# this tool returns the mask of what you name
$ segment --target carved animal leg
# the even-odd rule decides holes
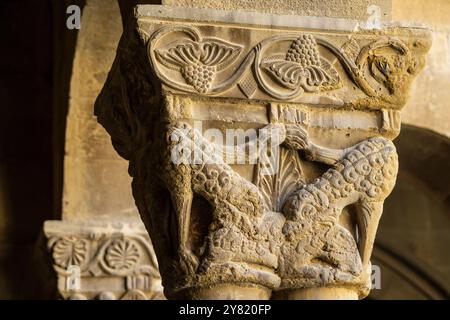
[[[175,212],[176,212],[178,227],[178,251],[181,259],[186,263],[190,265],[196,264],[196,260],[193,254],[187,244],[189,235],[189,226],[191,213],[191,209],[193,197],[193,193],[190,187],[189,188],[181,186],[174,186],[171,192],[171,197]]]
[[[305,154],[308,160],[312,161],[319,162],[330,165],[334,165],[335,164],[344,157],[348,150],[346,149],[333,149],[320,146],[310,142],[308,149],[305,149]]]
[[[333,149],[320,146],[315,144],[309,140],[308,133],[301,125],[295,124],[286,124],[286,137],[284,143],[284,145],[291,149],[298,150],[304,150],[306,156],[308,160],[312,161],[319,162],[330,165],[334,165],[337,162],[342,159],[342,158],[348,150],[344,149]]]
[[[361,260],[358,254],[358,251],[355,240],[348,230],[339,225],[335,225],[326,235],[326,244],[325,248],[326,256],[331,262],[339,267],[342,271],[351,273],[357,275],[361,273],[362,269]]]
[[[358,212],[357,217],[357,221],[360,240],[359,238],[358,245],[363,265],[365,269],[369,264],[374,242],[375,240],[376,233],[383,209],[383,201],[374,202],[372,201],[361,200],[359,206],[357,206]]]

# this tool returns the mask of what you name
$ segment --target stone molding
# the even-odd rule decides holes
[[[161,82],[168,86],[169,91],[233,98],[277,100],[313,104],[325,104],[364,109],[401,108],[405,102],[411,82],[424,65],[424,56],[430,46],[429,31],[422,29],[393,28],[382,30],[361,30],[354,32],[331,31],[326,25],[322,25],[323,30],[300,30],[257,27],[247,27],[233,23],[189,24],[182,20],[177,21],[140,16],[137,20],[138,28],[143,43],[147,45],[152,68]],[[306,93],[320,93],[321,101],[311,100]],[[203,70],[202,77],[194,83],[193,76],[194,71]]]

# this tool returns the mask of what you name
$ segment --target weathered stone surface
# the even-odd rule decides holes
[[[345,298],[364,297],[369,291],[370,257],[383,202],[393,188],[398,168],[396,151],[391,141],[399,132],[400,118],[398,111],[405,103],[411,83],[424,64],[424,56],[430,46],[429,33],[422,29],[394,28],[374,31],[332,30],[340,21],[325,20],[320,26],[308,24],[285,30],[279,26],[257,23],[252,26],[237,24],[232,12],[213,14],[216,20],[203,22],[200,14],[185,18],[185,10],[153,6],[141,6],[136,9],[135,23],[123,35],[114,64],[106,84],[96,102],[96,115],[112,137],[113,144],[120,155],[130,161],[130,173],[133,178],[133,193],[142,218],[153,240],[167,298],[269,298],[271,291],[283,298],[327,297],[329,291],[319,294],[314,287],[336,288],[336,295]],[[220,138],[228,129],[259,129],[253,137],[223,146]],[[271,150],[252,149],[262,142],[271,144]],[[235,161],[244,152],[244,163]]]
[[[117,3],[104,0],[93,0],[87,2],[82,15],[82,28],[78,35],[71,81],[69,109],[67,120],[64,173],[63,220],[87,220],[90,216],[93,221],[100,216],[112,219],[126,219],[137,216],[130,189],[121,187],[130,181],[125,169],[127,164],[114,152],[106,132],[97,122],[93,114],[93,105],[114,59],[114,53],[122,31],[119,7]]]
[[[161,284],[157,262],[148,235],[139,223],[132,224],[122,223],[107,223],[93,222],[88,224],[56,221],[47,221],[44,227],[44,233],[48,240],[48,248],[51,258],[51,262],[58,278],[57,283],[59,296],[65,299],[134,300],[163,299]]]
[[[427,63],[424,69],[418,77],[413,86],[411,94],[411,98],[405,107],[402,113],[403,122],[412,125],[431,130],[450,138],[450,123],[448,120],[450,114],[448,104],[450,100],[450,92],[448,89],[450,86],[450,25],[448,17],[450,12],[450,2],[445,0],[436,0],[431,4],[418,0],[406,1],[397,0],[393,2],[393,19],[396,21],[419,22],[428,26],[432,33],[432,45],[427,57]]]
[[[292,14],[306,16],[316,16],[336,18],[344,18],[354,20],[367,20],[369,14],[366,9],[371,5],[375,5],[380,7],[380,16],[384,21],[389,21],[391,17],[391,0],[347,0],[333,1],[311,0],[304,0],[300,3],[296,0],[261,0],[257,1],[251,0],[242,0],[238,1],[232,0],[163,0],[162,4],[177,7],[192,7],[216,9],[216,8],[230,10],[245,10],[279,14]]]
[[[94,101],[107,77],[122,30],[122,25],[119,7],[117,1],[101,0],[88,0],[84,8],[81,23],[82,27],[78,35],[73,65],[66,136],[64,166],[64,187],[62,221],[47,221],[44,228],[47,244],[48,254],[52,259],[51,267],[57,275],[58,294],[65,299],[156,299],[163,298],[159,275],[150,240],[145,232],[132,196],[130,184],[131,180],[127,173],[128,163],[119,157],[113,148],[107,133],[98,123],[93,113]],[[106,261],[110,246],[118,259],[127,259],[127,254],[131,253],[132,267],[120,270],[110,266]],[[80,268],[80,288],[74,291],[67,287],[68,273],[70,268]]]
[[[363,108],[372,107],[376,109],[401,107],[405,102],[410,83],[414,76],[423,66],[423,53],[427,51],[430,45],[428,32],[415,29],[414,41],[408,34],[408,30],[401,28],[393,28],[388,31],[389,37],[384,36],[386,31],[361,31],[351,33],[353,26],[340,24],[340,20],[312,18],[308,19],[291,19],[291,21],[302,21],[291,27],[305,28],[334,29],[340,27],[342,31],[350,32],[352,36],[336,33],[331,37],[327,37],[323,31],[307,34],[287,32],[273,27],[273,19],[281,24],[284,20],[273,18],[260,19],[265,15],[246,13],[247,20],[251,22],[253,15],[257,20],[252,24],[271,23],[272,28],[247,29],[236,26],[240,13],[224,14],[219,10],[208,10],[206,16],[212,15],[218,20],[213,27],[207,25],[194,27],[178,22],[173,25],[174,30],[179,29],[185,36],[170,31],[170,27],[161,30],[151,38],[145,40],[150,42],[149,53],[154,70],[162,82],[172,90],[190,93],[205,93],[209,95],[238,98],[251,94],[248,98],[286,100],[310,104],[320,103],[355,108]],[[203,46],[215,46],[221,50],[230,50],[227,59],[215,65],[210,65],[211,78],[202,79],[204,86],[200,85],[191,87],[189,71],[185,70],[193,61],[175,61],[173,55],[181,54],[188,49],[191,42]],[[137,17],[152,17],[156,21],[164,21],[164,13],[187,21],[184,10],[163,7],[157,11],[150,6],[139,6],[136,12]],[[149,37],[158,27],[157,23],[149,24],[146,19],[139,19],[139,26]],[[246,76],[252,65],[257,65],[253,86],[258,85],[253,92]],[[296,63],[307,71],[318,72],[317,83],[311,84],[313,78],[301,75]],[[195,9],[191,9],[188,19],[201,20],[206,11],[194,15]],[[238,35],[246,40],[244,44],[233,43],[232,39]],[[207,39],[211,32],[225,43]],[[303,53],[295,51],[300,45],[311,51]],[[306,91],[311,93],[321,91],[320,97],[302,93]],[[179,47],[169,46],[170,41],[176,41]],[[341,79],[341,73],[349,75]],[[214,83],[221,83],[209,88]]]

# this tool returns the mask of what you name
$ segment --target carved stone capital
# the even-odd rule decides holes
[[[47,246],[48,254],[57,277],[57,284],[59,296],[64,299],[135,300],[164,299],[162,292],[161,282],[156,258],[146,231],[141,226],[132,224],[95,222],[87,223],[78,223],[58,221],[46,221],[44,228],[44,233],[47,240]]]
[[[161,6],[137,6],[135,20],[124,33],[109,77],[96,103],[96,114],[100,123],[110,132],[115,149],[130,162],[129,172],[133,178],[133,191],[141,216],[152,239],[159,262],[165,293],[168,298],[248,298],[252,299],[326,297],[311,290],[336,290],[335,297],[351,298],[364,297],[370,289],[370,257],[383,202],[394,186],[398,168],[397,155],[392,141],[400,131],[400,110],[406,100],[411,83],[424,64],[424,57],[430,45],[428,31],[421,29],[389,28],[382,30],[357,30],[340,20],[293,17],[285,26],[276,16],[248,13],[245,23],[238,23],[239,13],[211,11],[208,19],[204,10],[189,10],[197,16],[184,17],[182,11]],[[221,138],[232,136],[231,144]]]

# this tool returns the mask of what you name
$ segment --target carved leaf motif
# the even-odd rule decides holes
[[[56,243],[53,250],[53,258],[56,264],[61,267],[66,268],[71,265],[75,265],[79,266],[86,260],[88,243],[85,239],[78,239],[71,237],[66,237],[68,238],[63,238]]]
[[[217,72],[229,66],[238,56],[243,47],[217,39],[205,39],[204,41],[198,42],[190,40],[177,45],[173,47],[156,49],[156,56],[163,65],[170,69],[180,71],[187,84],[192,85],[197,92],[205,93],[211,88],[213,80]]]
[[[281,85],[286,88],[294,90],[300,87],[309,92],[313,92],[321,90],[329,90],[339,88],[341,80],[338,73],[334,67],[325,59],[320,55],[316,41],[311,35],[302,35],[296,40],[292,42],[291,46],[285,55],[278,54],[265,58],[260,66],[268,73]]]
[[[203,43],[203,54],[199,61],[205,65],[212,66],[216,66],[217,70],[219,71],[225,68],[235,60],[239,54],[242,48],[240,46],[218,40],[213,41],[208,41]]]
[[[304,182],[304,180],[300,166],[297,151],[283,148],[280,148],[280,156],[278,164],[278,169],[274,175],[264,175],[260,174],[258,178],[258,187],[268,207],[271,211],[281,212],[284,202],[291,193],[299,188]],[[261,172],[261,167],[259,171]]]
[[[159,59],[165,66],[176,70],[180,67],[195,64],[199,61],[201,55],[201,51],[200,44],[196,42],[190,42],[180,44],[174,47],[166,49],[156,49],[156,55]]]
[[[326,82],[322,84],[325,87],[329,90],[339,88],[341,85],[341,79],[338,72],[337,71],[328,61],[322,58],[321,59],[321,69],[324,74],[326,81]]]
[[[129,270],[134,267],[139,260],[140,256],[140,251],[137,245],[133,242],[129,240],[116,240],[109,246],[106,252],[105,259],[110,267],[118,271],[124,271]]]
[[[275,187],[275,178],[273,175],[269,175],[261,174],[262,169],[263,170],[267,168],[262,168],[261,162],[260,164],[259,162],[258,169],[259,174],[258,177],[258,182],[257,184],[262,196],[265,203],[269,209],[269,210],[274,211],[275,208],[274,203],[274,199],[273,199]]]
[[[285,87],[291,89],[295,89],[299,86],[302,86],[306,91],[311,92],[319,90],[330,90],[338,88],[340,85],[341,80],[339,75],[335,68],[325,59],[321,58],[321,62],[320,66],[312,65],[305,67],[303,67],[298,63],[290,61],[282,60],[275,61],[262,64],[262,67],[276,80]]]
[[[280,212],[284,203],[290,194],[301,187],[305,183],[300,166],[300,161],[296,150],[289,150],[283,148],[281,151],[281,155],[280,168],[278,176],[278,193],[277,212]]]
[[[242,50],[241,46],[223,41],[218,39],[206,39],[201,42],[197,42],[190,40],[177,45],[173,47],[156,49],[155,51],[158,58],[165,66],[174,69],[178,69],[186,66],[199,64],[209,66],[215,66],[219,71],[226,67],[234,61]]]
[[[277,61],[269,62],[262,65],[263,68],[267,71],[281,84],[287,88],[294,89],[300,85],[300,81],[308,75],[305,69],[304,69],[297,63],[289,61],[283,60],[279,60]]]

